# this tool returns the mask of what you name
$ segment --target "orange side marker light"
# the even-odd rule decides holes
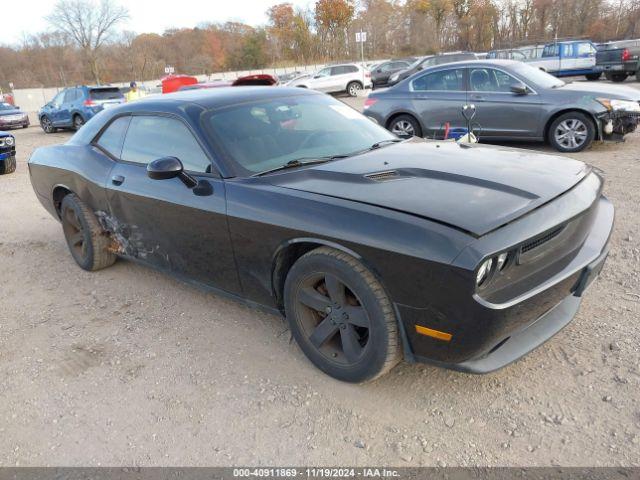
[[[416,324],[415,328],[417,333],[423,335],[432,337],[441,340],[448,342],[452,340],[452,334],[447,333],[425,327]]]

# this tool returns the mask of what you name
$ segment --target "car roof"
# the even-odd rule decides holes
[[[438,65],[431,66],[421,71],[422,72],[427,72],[450,68],[452,66],[460,67],[473,66],[498,66],[507,67],[519,65],[525,63],[517,60],[499,59],[480,59],[474,60],[468,59],[470,60],[465,60],[454,62]]]
[[[136,101],[135,104],[148,108],[156,106],[190,103],[195,104],[207,109],[215,109],[257,100],[266,100],[285,97],[308,95],[321,95],[321,93],[311,90],[292,87],[252,86],[231,86],[208,89],[197,89],[177,92],[144,98]]]

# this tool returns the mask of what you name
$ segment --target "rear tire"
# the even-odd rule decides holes
[[[596,81],[600,79],[602,75],[602,72],[598,73],[594,73],[585,75],[587,80],[590,81]]]
[[[293,336],[309,360],[323,372],[341,381],[356,383],[371,381],[391,370],[401,359],[401,350],[397,321],[392,305],[382,286],[370,271],[354,258],[343,252],[325,246],[304,254],[293,266],[286,277],[284,289],[284,300],[286,316]]]
[[[17,164],[16,163],[16,158],[15,156],[12,156],[5,158],[3,162],[1,163],[0,164],[0,175],[9,174],[15,172]]]
[[[627,78],[628,75],[625,73],[611,73],[607,72],[606,74],[605,72],[605,77],[610,81],[617,83],[624,82]]]
[[[403,114],[392,119],[389,123],[388,130],[402,138],[410,138],[414,136],[422,137],[422,129],[417,119],[411,115]]]
[[[547,135],[550,145],[560,152],[569,153],[579,152],[590,146],[595,138],[596,130],[593,120],[583,113],[575,111],[566,113],[555,119],[549,127]]]
[[[70,251],[77,264],[86,271],[94,271],[111,266],[116,260],[116,255],[109,250],[110,242],[110,237],[101,227],[96,217],[86,204],[79,199],[75,194],[68,194],[63,198],[60,211],[63,230]]]
[[[73,118],[73,126],[74,130],[78,131],[84,125],[85,121],[83,117],[79,114],[75,114]]]
[[[358,92],[363,89],[363,87],[361,83],[356,81],[352,81],[347,85],[346,90],[350,97],[357,97]]]

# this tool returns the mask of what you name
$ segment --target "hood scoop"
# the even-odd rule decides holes
[[[399,178],[401,178],[400,173],[396,170],[387,170],[389,171],[384,171],[365,174],[364,177],[371,180],[380,182],[383,181],[387,181]]]

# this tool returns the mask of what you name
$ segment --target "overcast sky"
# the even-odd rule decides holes
[[[129,9],[130,19],[124,28],[140,33],[145,32],[162,33],[165,29],[173,27],[193,27],[202,22],[223,22],[229,20],[240,21],[252,25],[260,25],[266,23],[266,10],[273,4],[280,3],[285,0],[123,0],[118,1]],[[14,44],[20,41],[23,33],[29,34],[46,30],[48,26],[44,19],[54,4],[54,0],[16,0],[10,1],[2,0],[2,25],[0,29],[0,44]],[[287,0],[295,5],[304,6],[313,4],[313,0]]]

